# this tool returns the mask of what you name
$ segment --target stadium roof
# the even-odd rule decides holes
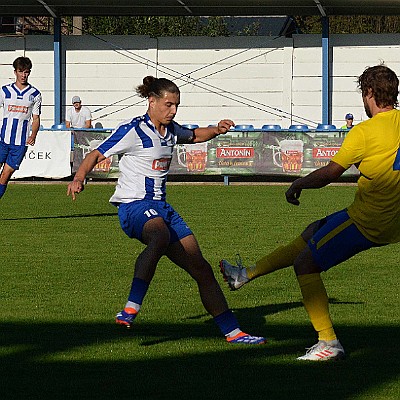
[[[99,16],[124,15],[133,16],[137,15],[178,16],[259,16],[288,15],[321,15],[325,16],[336,15],[400,15],[400,0],[349,0],[217,0],[108,0],[103,2],[98,0],[2,0],[0,6],[0,16],[37,16],[50,15],[54,17],[71,16]]]

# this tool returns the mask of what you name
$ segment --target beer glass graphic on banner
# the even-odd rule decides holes
[[[111,167],[112,161],[112,156],[96,164],[94,168],[93,167],[93,171],[98,172],[109,172]],[[98,145],[103,141],[101,140],[91,140],[89,143],[89,151],[96,149]]]
[[[188,172],[204,172],[206,168],[207,156],[207,142],[200,143],[188,144],[177,146],[177,156],[178,162],[181,166],[186,167]]]
[[[302,167],[303,159],[303,141],[294,139],[292,140],[286,139],[279,142],[279,149],[273,151],[273,160],[274,164],[282,168],[283,172],[293,173],[297,173],[301,171]]]

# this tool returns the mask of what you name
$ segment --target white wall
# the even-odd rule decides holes
[[[151,75],[166,77],[175,81],[181,89],[181,104],[176,120],[182,123],[212,124],[223,118],[231,118],[238,124],[253,124],[256,128],[266,124],[280,124],[283,128],[300,121],[313,127],[322,120],[321,36],[317,35],[296,35],[292,38],[253,37],[209,38],[200,37],[158,38],[131,36],[64,36],[61,41],[65,62],[65,107],[69,106],[72,96],[79,95],[93,113],[93,123],[101,122],[104,127],[113,127],[121,121],[145,113],[147,103],[135,95],[135,87],[141,83],[144,76]],[[366,67],[383,61],[396,72],[400,73],[400,35],[331,35],[330,42],[333,57],[332,74],[332,123],[339,127],[344,124],[344,115],[348,112],[353,112],[356,123],[366,118],[356,86],[356,80]],[[30,82],[41,90],[43,97],[42,124],[46,127],[53,125],[54,115],[53,36],[28,36],[24,37],[0,37],[0,85],[14,81],[12,61],[21,54],[32,58],[33,66]]]

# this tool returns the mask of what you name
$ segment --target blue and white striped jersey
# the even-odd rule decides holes
[[[166,127],[165,137],[161,135],[155,128],[148,115],[144,115],[124,122],[118,125],[111,135],[98,145],[97,150],[107,157],[117,154],[122,155],[119,164],[120,175],[113,195],[110,200],[111,203],[127,203],[137,200],[145,199],[152,200],[166,200],[166,182],[175,144],[180,143],[191,143],[193,139],[193,131],[184,127],[173,121]]]
[[[29,84],[27,86],[24,90],[20,91],[14,83],[3,86],[0,91],[0,107],[3,106],[3,117],[0,135],[0,140],[7,144],[21,145],[26,146],[26,141],[30,133],[31,125],[31,119],[32,115],[41,115],[41,104],[42,100],[40,91]]]

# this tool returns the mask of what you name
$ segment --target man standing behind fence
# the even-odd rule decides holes
[[[345,118],[346,124],[341,127],[341,129],[349,129],[353,128],[354,125],[353,124],[354,119],[353,114],[349,113],[345,115]]]
[[[28,83],[28,78],[30,74],[32,66],[31,60],[26,57],[19,57],[13,61],[14,72],[16,79],[14,83],[3,86],[0,91],[0,106],[3,106],[3,117],[0,135],[0,198],[4,195],[9,181],[13,173],[18,170],[27,150],[27,145],[34,145],[40,125],[41,103],[42,100],[40,91]]]
[[[88,129],[92,127],[92,117],[90,109],[86,106],[82,106],[81,100],[79,96],[74,96],[72,99],[73,106],[67,110],[66,121],[66,128],[73,128],[77,129],[81,128]]]

